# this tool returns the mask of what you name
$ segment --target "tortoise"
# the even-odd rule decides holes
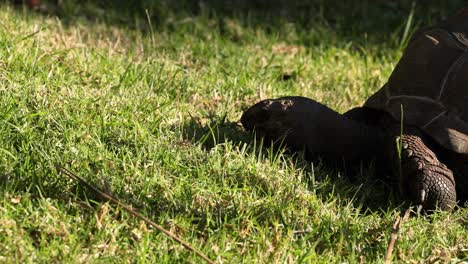
[[[255,104],[242,114],[241,123],[247,131],[255,130],[256,134],[276,142],[281,141],[291,149],[302,149],[314,157],[319,156],[326,160],[343,160],[350,162],[376,160],[377,164],[386,164],[397,176],[396,181],[403,199],[426,211],[431,211],[437,208],[444,210],[451,210],[458,204],[463,205],[467,200],[468,192],[468,13],[468,4],[454,15],[434,26],[420,29],[413,34],[402,56],[385,85],[367,99],[363,106],[352,109],[342,115],[312,99],[298,96],[264,100]]]

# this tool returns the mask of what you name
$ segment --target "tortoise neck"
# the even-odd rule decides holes
[[[308,143],[308,148],[311,152],[329,159],[343,159],[350,162],[369,161],[373,160],[382,161],[386,161],[389,141],[387,135],[381,126],[369,124],[371,123],[378,124],[379,115],[371,109],[357,108],[342,115],[325,106],[314,118],[314,123],[316,126],[312,128],[311,132],[312,136]],[[376,122],[369,122],[370,120]]]

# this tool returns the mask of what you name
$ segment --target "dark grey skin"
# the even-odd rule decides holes
[[[400,192],[405,199],[426,210],[432,210],[437,207],[444,210],[452,210],[457,203],[465,205],[468,195],[468,18],[468,5],[464,5],[456,14],[433,26],[418,30],[412,37],[402,57],[384,86],[368,98],[363,107],[353,109],[342,115],[311,99],[300,97],[289,97],[265,100],[254,105],[243,114],[241,121],[246,130],[256,130],[258,134],[274,141],[283,140],[291,149],[305,149],[310,156],[319,156],[331,161],[343,160],[350,163],[373,160],[395,174]]]
[[[255,130],[258,135],[273,141],[283,141],[290,149],[304,150],[311,156],[319,156],[329,160],[344,160],[350,163],[375,160],[389,168],[389,173],[397,174],[399,189],[403,198],[425,210],[432,210],[437,207],[443,210],[452,210],[457,203],[457,196],[462,204],[467,198],[466,188],[456,188],[455,183],[462,182],[464,173],[468,173],[468,166],[460,166],[463,162],[458,155],[439,146],[419,129],[411,126],[405,126],[400,130],[400,123],[385,112],[365,107],[355,108],[342,115],[323,105],[311,99],[300,97],[285,97],[281,98],[264,100],[254,105],[243,114],[241,121],[246,130],[250,131]],[[445,165],[456,166],[455,171]],[[401,139],[399,151],[397,139]]]

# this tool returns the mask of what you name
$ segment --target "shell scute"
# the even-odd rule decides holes
[[[443,146],[456,152],[468,154],[468,36],[468,12],[462,12],[438,26],[420,30],[414,34],[402,57],[392,73],[387,84],[373,95],[366,101],[365,106],[386,111],[399,121],[402,117],[405,124],[417,126],[427,133]]]

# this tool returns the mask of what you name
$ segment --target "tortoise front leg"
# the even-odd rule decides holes
[[[399,151],[401,155],[397,155],[401,166],[399,182],[400,192],[409,200],[416,203],[417,205],[421,205],[424,210],[428,211],[433,210],[437,207],[443,210],[451,210],[456,204],[456,197],[455,182],[453,173],[446,165],[439,161],[434,152],[428,147],[424,141],[424,136],[416,128],[404,131],[403,135],[399,136],[401,147]]]

